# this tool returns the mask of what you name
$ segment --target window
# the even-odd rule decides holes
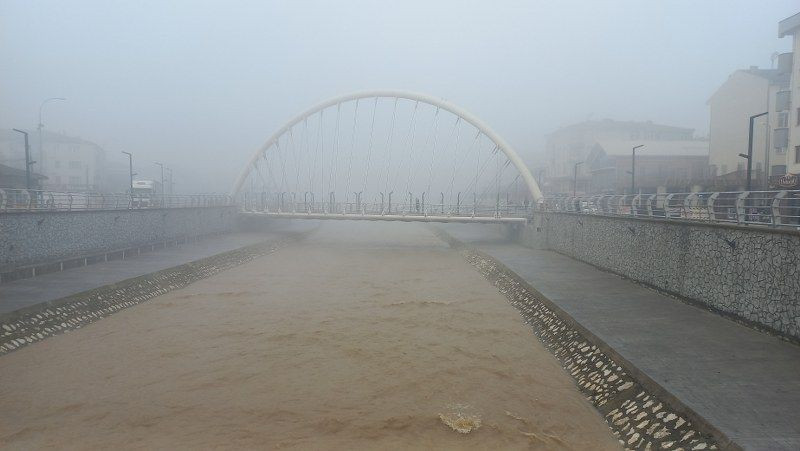
[[[774,176],[781,176],[786,174],[786,169],[787,169],[786,165],[773,165],[771,171],[771,175]]]
[[[796,126],[800,126],[800,107],[798,107],[796,113]]]
[[[56,168],[60,168],[61,166],[61,162],[59,160],[55,160],[54,163],[54,167]]]
[[[69,177],[69,184],[72,185],[80,185],[81,183],[81,177],[77,177],[71,176],[73,177]]]
[[[800,146],[795,146],[795,164],[800,163]]]
[[[779,112],[777,116],[777,128],[784,128],[788,127],[789,121],[789,113],[790,112],[787,111],[783,112]]]
[[[776,94],[775,111],[784,111],[789,110],[790,104],[790,97],[791,91],[786,90],[784,91],[778,91]]]
[[[788,132],[788,128],[776,128],[773,133],[773,139],[774,147],[777,152],[785,152],[788,145],[788,140],[789,136]]]
[[[72,169],[81,169],[82,167],[81,162],[79,161],[70,161],[69,164],[69,168]]]
[[[738,162],[737,163],[737,171],[741,171],[744,170],[745,165],[744,162],[740,162],[742,161]]]
[[[728,173],[727,169],[727,165],[726,164],[722,164],[724,165],[721,165],[721,174],[719,175],[724,175]]]

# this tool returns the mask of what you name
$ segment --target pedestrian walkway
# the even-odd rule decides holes
[[[441,226],[450,235],[500,261],[639,369],[745,449],[800,449],[800,421],[796,415],[800,404],[800,347],[751,329],[715,314],[687,304],[628,280],[552,251],[530,249],[504,241],[498,226],[454,225]]]
[[[148,252],[123,260],[114,260],[42,275],[32,278],[18,280],[0,285],[0,314],[8,313],[22,308],[68,296],[124,280],[144,275],[264,241],[278,239],[293,229],[287,228],[277,228],[269,232],[239,232],[205,237],[198,241]]]

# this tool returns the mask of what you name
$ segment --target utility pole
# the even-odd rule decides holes
[[[129,177],[130,181],[129,194],[133,194],[133,178],[134,174],[132,168],[132,153],[123,151],[121,153],[125,154],[128,156],[129,162]]]
[[[30,160],[29,136],[27,132],[14,128],[13,130],[24,135],[25,157],[26,183],[26,189],[32,189],[31,184],[31,167],[35,162]]]
[[[165,168],[166,171],[168,171],[168,177],[169,193],[170,195],[174,194],[173,188],[173,177],[172,175],[173,173],[171,168]]]
[[[632,148],[632,152],[631,181],[631,193],[629,194],[634,194],[635,192],[635,163],[636,149],[643,147],[645,146],[643,145],[637,145]]]
[[[165,199],[164,192],[164,168],[163,164],[158,162],[154,162],[154,164],[158,165],[161,169],[161,191],[162,205],[161,203],[162,209],[165,205],[164,204]]]
[[[754,123],[755,119],[761,116],[767,115],[768,111],[754,115],[750,116],[749,121],[748,150],[748,154],[739,154],[739,156],[747,160],[746,179],[746,191],[750,191],[752,186],[752,171],[753,149],[753,139]]]
[[[573,188],[573,197],[576,197],[577,187],[577,180],[578,166],[584,163],[583,161],[579,161],[581,162],[576,162],[574,165]]]
[[[46,103],[53,101],[65,101],[67,98],[55,97],[46,99],[41,102],[39,109],[37,131],[38,129],[38,157],[42,162],[44,161],[43,154],[43,139],[42,132],[44,125],[42,118],[42,114],[43,108]]]

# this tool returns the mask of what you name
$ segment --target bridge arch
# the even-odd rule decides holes
[[[230,194],[233,198],[239,194],[245,181],[257,162],[275,143],[282,136],[293,127],[311,116],[330,107],[347,102],[361,99],[384,98],[404,99],[427,104],[447,111],[459,117],[473,126],[491,140],[516,168],[525,183],[534,202],[538,202],[542,197],[541,190],[528,168],[510,144],[480,119],[466,110],[446,100],[426,94],[401,90],[366,90],[350,93],[332,98],[317,104],[297,115],[276,131],[252,156],[237,178]]]

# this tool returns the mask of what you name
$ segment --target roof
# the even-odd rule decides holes
[[[708,106],[716,96],[723,90],[733,77],[744,74],[761,78],[765,80],[770,84],[788,87],[791,75],[791,71],[785,72],[780,71],[777,69],[761,69],[756,66],[752,66],[748,69],[740,69],[732,72],[724,82],[719,85],[719,86],[705,102]]]
[[[9,177],[25,177],[26,171],[21,169],[15,168],[4,164],[0,164],[0,176]],[[47,179],[47,177],[43,175],[36,173],[31,173],[31,177],[35,179]]]
[[[100,148],[100,146],[93,142],[80,138],[71,136],[61,133],[57,133],[43,130],[42,134],[45,142],[70,143],[80,144]],[[11,129],[0,129],[0,141],[6,141],[22,139],[21,135]],[[38,132],[35,130],[26,130],[29,134],[29,138],[31,145],[38,139]]]
[[[619,130],[619,129],[631,131],[641,130],[656,131],[674,131],[688,133],[693,133],[695,129],[653,123],[652,121],[618,121],[610,119],[605,119],[601,120],[585,121],[562,127],[555,131],[548,134],[548,136],[565,132],[584,131],[611,130]]]
[[[761,69],[757,67],[752,67],[749,69],[736,71],[739,72],[743,72],[758,76],[764,78],[768,80],[773,84],[788,84],[790,80],[791,72],[782,72],[777,69]]]
[[[780,21],[778,29],[778,37],[782,38],[789,34],[797,33],[800,29],[800,12],[796,14]]]
[[[708,156],[709,152],[709,142],[706,140],[686,140],[654,141],[639,140],[635,141],[597,141],[596,145],[600,147],[609,156],[630,156],[634,146],[643,145],[645,146],[637,150],[637,155],[648,156]]]

